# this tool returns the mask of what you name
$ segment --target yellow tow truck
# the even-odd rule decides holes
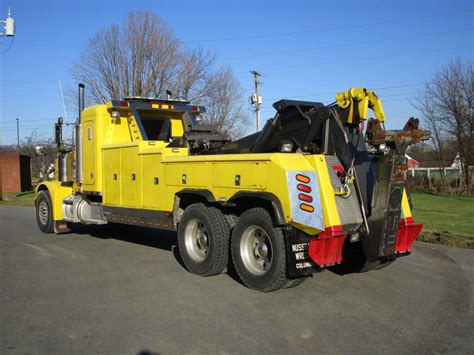
[[[405,151],[409,145],[429,138],[430,132],[418,129],[418,119],[411,118],[403,130],[391,131],[383,129],[385,118],[381,102],[373,91],[354,88],[336,95],[336,103],[328,105],[316,102],[281,100],[275,103],[276,116],[268,120],[262,131],[232,142],[204,121],[205,108],[181,100],[132,97],[84,108],[84,86],[79,84],[79,117],[75,125],[76,143],[72,150],[65,149],[62,139],[62,118],[56,125],[56,142],[58,146],[55,180],[41,183],[36,188],[36,216],[39,228],[46,233],[66,233],[75,223],[96,224],[118,223],[177,230],[179,251],[186,267],[190,272],[203,276],[216,275],[233,266],[244,284],[256,290],[269,291],[297,285],[316,272],[341,263],[361,271],[383,267],[398,257],[409,254],[422,226],[414,223],[405,189],[407,165]],[[370,108],[376,119],[369,119],[364,134],[364,125]]]

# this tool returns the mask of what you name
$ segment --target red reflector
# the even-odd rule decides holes
[[[308,183],[310,182],[310,178],[304,175],[298,174],[296,176],[296,180],[298,180],[300,182],[304,183]]]
[[[300,205],[300,209],[307,212],[312,213],[314,211],[314,207],[310,205],[303,203],[301,204]]]
[[[158,107],[160,109],[162,109],[163,105],[161,104],[159,104]]]
[[[199,107],[197,106],[192,106],[192,111],[199,111]]]
[[[304,194],[299,194],[298,197],[301,200],[309,203],[313,202],[313,198],[311,196]]]
[[[169,212],[163,212],[163,216],[166,217],[168,217],[172,214]]]
[[[120,104],[120,106],[127,107],[128,107],[128,102],[124,101],[121,101]]]
[[[341,234],[342,232],[342,225],[328,228],[317,236],[317,239],[311,240],[308,249],[308,254],[315,263],[322,267],[342,263],[342,252],[346,236]],[[339,229],[340,226],[340,232],[335,233],[335,228]]]
[[[312,190],[311,187],[303,184],[298,184],[297,187],[298,190],[303,192],[310,193],[311,193]]]

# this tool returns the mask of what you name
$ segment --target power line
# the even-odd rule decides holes
[[[226,41],[241,40],[256,39],[287,36],[319,32],[324,32],[342,30],[364,27],[376,26],[380,25],[398,23],[416,21],[439,17],[453,16],[458,15],[464,15],[474,11],[472,8],[468,8],[458,11],[413,17],[403,18],[358,24],[328,27],[308,29],[308,30],[285,32],[270,33],[253,35],[246,35],[231,37],[216,38],[192,40],[188,41],[183,41],[183,43],[190,43],[211,42]],[[56,47],[81,47],[85,44],[69,43],[45,43],[23,42],[16,42],[15,46],[33,46]]]
[[[20,128],[25,129],[45,129],[49,128],[53,129],[53,127],[52,125],[48,125],[46,126],[23,126]],[[15,131],[17,130],[16,126],[15,128],[9,128],[3,129],[5,128],[0,129],[2,131]]]
[[[1,87],[18,86],[36,84],[40,84],[48,82],[56,82],[59,80],[64,81],[62,82],[74,81],[72,80],[56,79],[58,80],[43,80],[26,82],[14,83],[0,84],[0,88]]]
[[[361,58],[352,58],[344,60],[332,61],[316,63],[288,66],[269,68],[263,69],[267,72],[271,71],[275,71],[289,69],[294,69],[306,67],[310,67],[322,65],[334,64],[345,63],[349,62],[370,60],[377,59],[395,57],[409,55],[414,55],[430,53],[434,53],[442,51],[452,50],[459,49],[466,49],[474,47],[472,46],[467,46],[444,48],[432,50],[421,51],[411,52],[393,53],[385,55],[365,57]]]
[[[288,69],[295,69],[305,67],[310,67],[322,65],[337,64],[357,61],[361,61],[377,59],[395,57],[409,55],[414,55],[430,53],[434,53],[442,51],[473,48],[472,44],[471,46],[467,46],[444,48],[430,50],[410,52],[394,53],[384,55],[376,56],[372,56],[360,58],[353,58],[342,60],[331,61],[299,65],[278,67],[263,69],[267,72],[276,71]],[[57,90],[55,91],[44,92],[44,91],[10,95],[0,96],[0,99],[5,98],[21,96],[45,95],[56,94],[61,94]],[[398,87],[405,87],[403,85]],[[244,74],[241,71],[240,74]]]
[[[52,117],[53,118],[33,118],[29,120],[26,120],[22,119],[21,122],[37,122],[46,121],[57,120],[57,116],[56,118]],[[3,123],[13,123],[11,122],[7,122],[3,121]],[[59,115],[58,116],[59,118]]]
[[[0,54],[3,54],[7,52],[12,46],[14,42],[15,38],[16,37],[12,37],[9,44],[6,49],[2,50],[1,52],[0,50]]]
[[[467,29],[461,29],[448,31],[438,32],[404,36],[392,37],[375,40],[364,41],[358,42],[351,42],[339,44],[334,44],[316,47],[308,48],[303,48],[291,50],[279,51],[273,52],[269,52],[253,55],[249,55],[229,58],[219,59],[218,62],[225,61],[229,61],[245,59],[252,58],[294,53],[307,52],[323,49],[335,48],[349,46],[368,44],[383,42],[394,40],[406,39],[422,37],[444,35],[442,34],[465,32],[474,30],[472,27]]]
[[[438,17],[442,17],[468,13],[474,11],[471,7],[463,10],[449,13],[444,13],[429,15],[406,18],[402,18],[369,23],[338,26],[322,28],[317,28],[299,31],[274,33],[270,33],[257,35],[250,35],[231,37],[209,39],[186,41],[184,43],[209,42],[226,41],[250,39],[256,39],[274,37],[295,35],[318,32],[323,32],[341,30],[356,28],[361,27],[366,27],[387,24],[404,22],[415,21]]]
[[[386,100],[382,100],[382,103],[391,102],[404,101],[408,101],[413,100],[414,97],[405,97],[407,98],[392,99]],[[261,107],[266,108],[262,111],[266,112],[270,112],[273,107],[274,106],[263,106]]]
[[[59,94],[58,90],[54,91],[44,91],[27,93],[17,94],[8,95],[0,96],[0,99],[7,98],[22,96],[31,96],[42,95]]]
[[[57,120],[57,118],[49,118],[47,119],[40,119],[26,120],[22,120],[22,123],[31,124],[29,123],[34,124],[33,122],[44,122],[46,121],[51,123],[55,123]],[[13,125],[13,123],[11,122],[5,122],[3,123],[8,123],[6,126],[0,126],[0,129],[5,128],[10,128],[14,126],[7,125],[9,124]],[[67,122],[64,123],[67,124]],[[73,123],[72,121],[71,123]]]
[[[84,45],[82,44],[77,44],[57,43],[42,43],[24,42],[23,42],[16,43],[16,46],[33,46],[52,47],[81,47]]]
[[[376,87],[372,89],[377,91],[395,89],[408,87],[412,87],[421,86],[425,83],[416,83],[412,84],[408,84],[391,86]],[[288,99],[294,98],[298,98],[324,96],[335,95],[340,91],[334,91],[332,92],[321,93],[313,94],[306,94],[290,96],[284,96]],[[22,120],[22,122],[27,124],[35,122],[45,122],[45,121],[53,123],[57,119],[53,118],[40,118],[42,119]],[[389,97],[406,95],[417,94],[417,92],[403,92],[401,93],[384,94],[383,97]],[[14,129],[14,122],[3,122],[6,123],[10,123],[10,125],[0,126],[0,128],[5,130]],[[268,98],[269,101],[282,99],[282,96],[278,97]],[[43,125],[42,127],[50,127],[50,125]],[[272,106],[260,106],[264,108]],[[33,127],[22,127],[25,128],[35,128]]]
[[[426,83],[412,83],[414,84],[409,84],[392,86],[388,86],[371,88],[373,90],[382,90],[398,88],[411,87],[421,86],[425,84]],[[332,92],[321,93],[315,94],[310,94],[291,96],[287,98],[290,98],[309,97],[318,96],[331,95],[335,95],[341,91],[334,91]],[[279,99],[281,98],[271,98],[268,100],[272,100]]]

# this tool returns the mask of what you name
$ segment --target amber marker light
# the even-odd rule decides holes
[[[297,174],[296,176],[296,180],[303,183],[309,183],[311,181],[309,177],[301,174]]]
[[[300,204],[300,209],[306,212],[310,213],[314,212],[314,207],[310,205],[303,203]]]

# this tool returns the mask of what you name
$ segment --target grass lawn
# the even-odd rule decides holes
[[[0,200],[0,205],[6,205],[27,206],[34,206],[34,193],[32,190],[31,192],[15,193],[4,193],[3,196],[2,200]]]
[[[474,248],[474,197],[466,197],[442,195],[436,195],[421,193],[412,193],[413,213],[416,222],[424,224],[422,232],[421,240],[443,244]]]

